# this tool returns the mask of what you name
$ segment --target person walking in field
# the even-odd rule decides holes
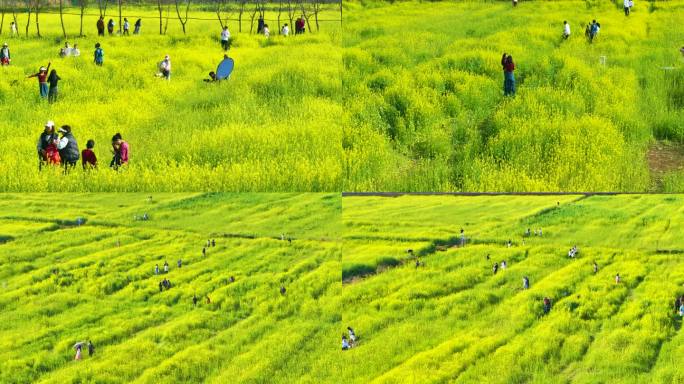
[[[167,261],[165,261],[164,266],[164,272],[166,275],[169,271],[169,265]]]
[[[285,23],[281,30],[281,35],[284,35],[282,36],[287,37],[289,34],[289,27],[287,23]]]
[[[464,229],[461,228],[460,231],[460,246],[463,247],[465,246],[465,242],[466,240],[465,236]]]
[[[9,65],[11,61],[11,56],[10,51],[8,45],[8,43],[4,43],[1,49],[0,50],[0,65],[5,66]]]
[[[497,272],[499,267],[498,264],[499,263],[494,263],[493,268],[492,266],[493,272],[493,273],[495,276]]]
[[[178,259],[177,263],[177,267],[180,269],[182,266],[182,260],[180,259]]]
[[[79,343],[75,348],[76,350],[76,354],[74,360],[81,360],[82,358],[82,344]]]
[[[68,125],[64,125],[58,131],[63,134],[59,140],[57,145],[64,168],[64,172],[66,173],[75,166],[79,159],[79,154],[78,145],[76,140],[72,133],[72,128]]]
[[[211,246],[213,247],[217,246],[216,245],[215,239],[212,239],[211,242]]]
[[[31,75],[27,76],[27,78],[37,77],[39,84],[39,92],[41,98],[48,98],[48,85],[47,81],[48,73],[51,65],[50,61],[46,67],[40,67],[38,73]]]
[[[220,37],[223,50],[225,51],[229,50],[230,46],[230,38],[231,36],[227,26],[224,26],[222,31],[221,32],[221,37]]]
[[[600,24],[595,20],[593,20],[590,26],[589,40],[591,44],[596,37],[598,34],[600,30]]]
[[[633,4],[632,0],[624,0],[623,3],[625,16],[629,16],[631,9],[631,8],[633,5]]]
[[[515,69],[515,65],[511,55],[504,53],[502,57],[501,63],[503,68],[504,74],[504,96],[515,96],[516,89],[515,88],[515,78],[513,73]]]
[[[93,150],[95,143],[93,139],[89,139],[86,145],[86,149],[83,150],[81,154],[82,166],[84,170],[97,169],[97,158]]]
[[[523,279],[523,289],[525,290],[529,289],[529,280],[527,276],[524,276]]]
[[[95,351],[95,350],[94,346],[90,340],[88,340],[88,344],[87,345],[89,357],[92,357],[94,355]]]
[[[286,293],[286,289],[283,285],[282,287],[281,285],[280,290],[281,295],[283,295],[283,297]]]
[[[101,16],[98,20],[96,24],[98,32],[98,36],[104,36],[105,34],[105,25],[103,16]]]
[[[108,33],[110,36],[113,35],[115,24],[114,20],[112,19],[110,19],[107,25]]]
[[[56,70],[53,69],[47,79],[49,85],[48,96],[48,102],[51,104],[57,101],[58,91],[58,83],[61,79],[57,74]]]
[[[96,65],[101,66],[103,65],[104,57],[104,52],[99,42],[95,44],[94,59],[94,61]]]
[[[123,27],[123,35],[125,36],[129,36],[129,32],[130,24],[127,18],[124,18]]]
[[[543,310],[545,315],[549,313],[551,308],[551,301],[548,297],[544,297],[543,302]]]
[[[564,24],[563,29],[563,39],[567,40],[570,36],[571,32],[570,30],[570,26],[567,21],[564,21],[563,24]]]
[[[160,272],[158,264],[156,264],[155,267],[154,271],[155,275],[159,275],[159,271]]]
[[[139,19],[135,22],[134,26],[134,30],[133,34],[136,35],[138,35],[140,33],[141,23],[141,19]]]
[[[593,273],[596,274],[597,274],[598,270],[599,269],[597,264],[595,260],[593,263]]]
[[[618,284],[621,282],[621,278],[618,272],[615,277],[615,283]]]

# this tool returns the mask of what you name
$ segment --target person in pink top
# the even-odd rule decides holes
[[[120,133],[116,133],[112,138],[113,158],[110,164],[110,167],[116,170],[120,167],[128,163],[129,159],[129,144],[123,140]]]

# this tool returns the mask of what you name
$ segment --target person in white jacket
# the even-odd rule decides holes
[[[166,55],[164,59],[160,64],[159,67],[161,74],[166,80],[170,80],[171,72],[171,65],[170,56]]]
[[[221,44],[224,50],[228,50],[229,48],[230,37],[230,33],[227,26],[224,26],[222,31],[221,34]]]
[[[566,21],[564,21],[563,37],[564,39],[568,39],[571,33],[569,23]]]
[[[633,4],[631,0],[624,0],[623,3],[624,8],[625,16],[629,16],[630,12],[630,8],[634,5]]]
[[[281,34],[286,37],[289,35],[289,28],[287,23],[285,23],[281,30]]]

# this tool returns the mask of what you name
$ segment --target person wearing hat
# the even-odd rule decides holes
[[[57,164],[60,162],[60,158],[56,148],[55,143],[58,138],[54,130],[56,124],[52,121],[48,121],[44,126],[44,130],[39,137],[36,148],[39,159],[39,169],[42,169],[43,164]]]
[[[27,76],[27,78],[37,77],[39,82],[39,91],[42,98],[48,98],[48,85],[47,83],[48,71],[51,65],[50,61],[46,67],[40,67],[39,72],[35,74]]]
[[[170,80],[171,70],[171,64],[169,55],[166,55],[163,61],[160,63],[159,68],[162,75],[166,80]]]
[[[0,50],[0,63],[2,66],[9,65],[11,61],[11,58],[9,48],[7,43],[4,43],[1,49]]]
[[[64,125],[59,130],[62,136],[57,143],[57,147],[63,164],[65,168],[65,174],[71,168],[75,167],[79,159],[80,155],[77,142],[71,131],[72,131],[70,125]]]

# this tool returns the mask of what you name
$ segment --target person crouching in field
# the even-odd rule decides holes
[[[571,32],[570,30],[570,26],[567,21],[564,21],[563,25],[564,23],[563,36],[562,34],[563,39],[567,40],[569,37]]]
[[[515,70],[515,66],[512,57],[504,52],[501,62],[504,72],[504,96],[515,96],[515,78],[513,72]]]
[[[27,78],[38,77],[39,86],[40,98],[48,98],[48,85],[47,83],[48,71],[51,65],[50,61],[46,67],[40,67],[39,72],[35,74],[27,76]]]
[[[56,144],[58,137],[54,130],[55,126],[54,122],[48,121],[45,125],[44,130],[39,137],[37,144],[37,151],[39,159],[39,170],[41,170],[44,165],[52,165],[59,164],[61,160]]]
[[[116,133],[112,138],[112,146],[113,158],[110,164],[110,167],[117,170],[122,166],[128,163],[129,159],[129,146],[127,142],[123,140],[120,133]]]
[[[93,150],[95,143],[93,139],[87,140],[86,148],[82,151],[81,155],[82,161],[82,166],[84,170],[97,169],[97,158]]]
[[[166,80],[170,80],[171,74],[171,65],[170,56],[166,54],[164,60],[160,62],[159,66],[159,70],[161,75],[162,78],[163,76]]]
[[[96,43],[95,46],[94,57],[94,61],[96,65],[101,66],[103,65],[104,57],[104,52],[102,48],[101,47],[100,43]]]
[[[4,43],[2,48],[0,50],[0,65],[4,66],[9,65],[11,61],[11,57],[9,48],[7,43]]]
[[[67,125],[63,125],[58,131],[63,134],[59,140],[57,145],[64,169],[65,174],[66,173],[75,166],[79,159],[79,153],[77,141],[73,135],[71,127]]]
[[[48,102],[51,104],[57,101],[58,91],[58,83],[61,79],[57,74],[56,70],[53,69],[47,79],[47,81],[49,84],[48,98]]]

